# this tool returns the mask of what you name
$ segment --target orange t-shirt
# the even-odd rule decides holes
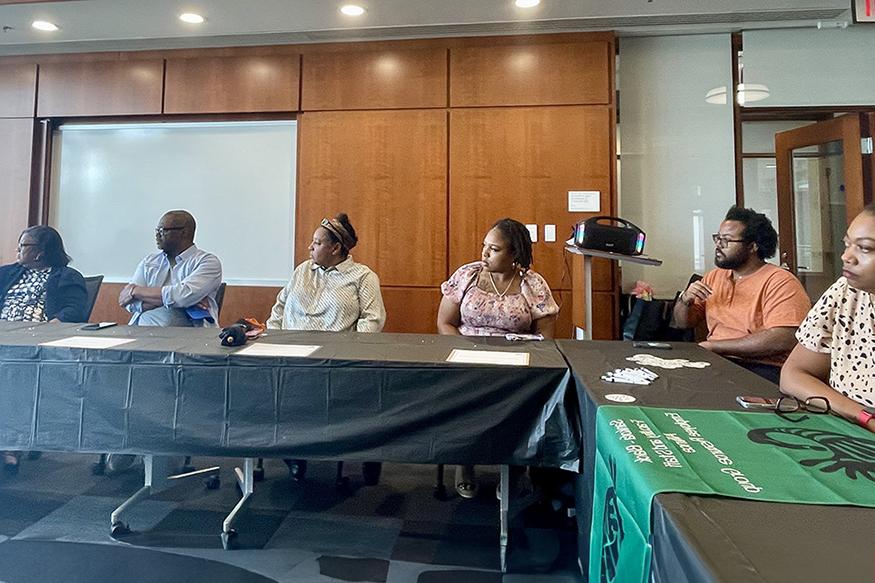
[[[696,319],[706,318],[709,340],[724,340],[740,338],[762,330],[779,327],[798,327],[810,309],[811,303],[802,285],[796,277],[789,272],[772,264],[767,263],[757,271],[737,281],[733,279],[731,270],[717,268],[705,274],[703,281],[713,292],[706,302],[696,302],[690,307],[696,314]],[[761,359],[764,363],[781,366],[789,353]]]

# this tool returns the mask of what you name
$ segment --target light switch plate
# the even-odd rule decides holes
[[[544,229],[544,242],[556,242],[556,224],[545,224]]]
[[[532,242],[534,243],[538,241],[538,224],[526,224],[526,228],[527,228],[530,234]]]

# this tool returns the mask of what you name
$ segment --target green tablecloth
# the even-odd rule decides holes
[[[653,495],[662,492],[681,492],[794,503],[875,506],[875,438],[870,433],[843,420],[827,415],[808,415],[797,423],[770,413],[682,410],[620,406],[601,406],[597,414],[595,480],[589,578],[591,582],[646,581],[650,560],[650,511]],[[788,417],[800,420],[800,413]]]

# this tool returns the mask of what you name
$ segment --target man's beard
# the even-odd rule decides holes
[[[735,269],[745,264],[749,256],[741,254],[730,257],[726,255],[721,256],[715,253],[715,264],[718,268],[727,269]]]

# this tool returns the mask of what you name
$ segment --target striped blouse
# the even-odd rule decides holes
[[[368,266],[356,263],[349,257],[336,266],[325,269],[308,259],[296,267],[287,285],[280,291],[267,323],[268,329],[380,332],[385,324],[386,314],[380,290],[379,278]]]

